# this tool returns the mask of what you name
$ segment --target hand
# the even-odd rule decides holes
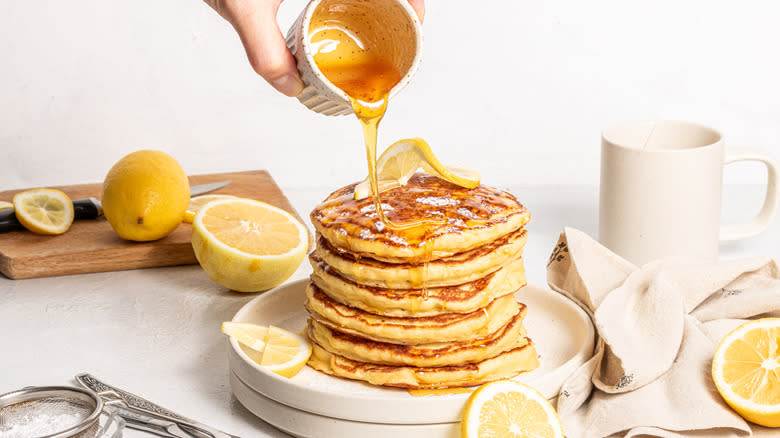
[[[304,86],[297,71],[295,58],[286,46],[284,36],[276,21],[276,16],[280,5],[283,0],[205,0],[205,2],[230,23],[237,32],[245,49],[249,61],[253,69],[278,91],[288,96],[295,97],[302,91]],[[408,0],[422,21],[425,11],[424,0]]]

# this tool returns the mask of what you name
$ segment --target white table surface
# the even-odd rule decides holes
[[[87,371],[109,383],[147,398],[177,412],[241,437],[281,437],[286,435],[253,416],[232,396],[228,382],[225,336],[220,333],[220,323],[231,318],[240,307],[257,295],[231,292],[210,281],[197,265],[13,281],[0,276],[0,394],[29,385],[51,385],[74,384],[73,375]],[[563,226],[577,227],[595,237],[597,230],[598,192],[596,187],[509,187],[533,213],[525,254],[529,283],[545,284],[545,264]],[[764,255],[778,256],[780,252],[780,222],[776,219],[771,228],[761,236],[721,246],[721,258],[726,259]],[[727,186],[724,195],[724,219],[731,222],[747,220],[757,212],[764,190],[756,186]],[[283,188],[304,219],[313,206],[330,191],[326,188],[306,189]],[[305,262],[291,279],[304,278],[310,269]],[[126,430],[126,437],[150,436],[136,431]]]

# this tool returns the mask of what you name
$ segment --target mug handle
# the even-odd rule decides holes
[[[767,167],[767,188],[764,203],[758,215],[747,223],[721,226],[720,233],[720,241],[732,241],[754,236],[764,231],[770,226],[778,208],[778,174],[780,170],[777,163],[771,155],[759,149],[746,147],[735,147],[726,149],[724,165],[740,161],[759,161]]]

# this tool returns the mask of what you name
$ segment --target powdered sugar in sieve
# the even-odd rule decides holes
[[[48,387],[31,387],[5,394],[0,396],[0,438],[64,438],[69,437],[88,438],[95,437],[100,425],[98,421],[104,406],[102,399],[90,391],[75,387],[52,386]]]

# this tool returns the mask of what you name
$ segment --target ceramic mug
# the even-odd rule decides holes
[[[298,69],[304,84],[304,89],[297,97],[300,102],[313,111],[327,115],[341,115],[353,113],[351,103],[346,93],[330,82],[318,68],[313,58],[314,52],[309,36],[316,29],[310,29],[313,15],[322,8],[341,13],[347,12],[364,17],[356,25],[360,26],[375,39],[386,41],[386,50],[399,71],[403,72],[402,79],[390,91],[391,98],[407,85],[419,66],[422,52],[422,27],[418,17],[407,0],[311,0],[288,31],[286,43],[296,58]]]
[[[710,127],[683,121],[631,121],[608,127],[602,134],[600,195],[599,208],[599,239],[604,245],[633,263],[641,264],[664,257],[677,256],[716,259],[720,241],[738,240],[759,234],[770,226],[778,207],[778,165],[768,153],[753,148],[735,147],[726,148],[722,135]],[[758,161],[766,165],[768,176],[766,196],[761,212],[751,221],[742,225],[720,225],[723,166],[737,161]]]

